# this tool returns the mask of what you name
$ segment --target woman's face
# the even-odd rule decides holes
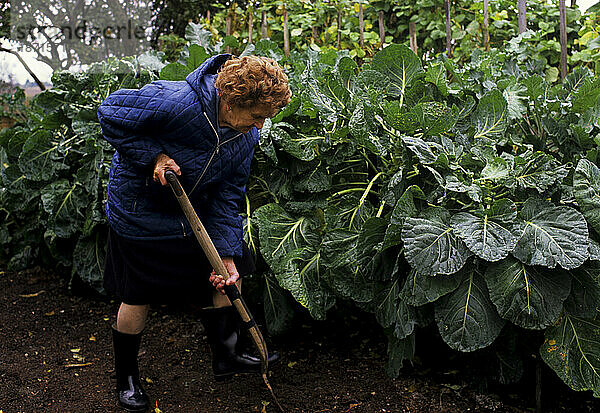
[[[277,112],[277,110],[268,105],[259,105],[248,107],[241,107],[233,105],[230,110],[227,110],[226,115],[223,119],[224,125],[243,133],[247,133],[254,127],[260,130],[263,126],[265,119],[273,117]]]

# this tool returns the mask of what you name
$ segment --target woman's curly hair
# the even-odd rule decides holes
[[[227,61],[220,69],[216,79],[215,86],[221,97],[227,104],[244,107],[250,107],[256,105],[268,105],[274,108],[282,108],[289,103],[291,96],[287,77],[282,67],[274,60],[270,58],[255,56],[245,56],[240,58],[234,57]]]

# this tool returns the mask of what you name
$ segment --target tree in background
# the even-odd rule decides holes
[[[7,49],[17,52],[27,51],[33,53],[36,59],[47,64],[55,70],[69,68],[75,65],[86,64],[106,59],[111,56],[126,56],[140,54],[148,48],[146,38],[149,33],[152,15],[149,0],[103,0],[91,3],[85,0],[29,0],[13,0],[8,4],[3,4],[1,9],[4,16],[7,12],[10,17],[10,25],[1,25],[0,39]]]
[[[205,15],[207,10],[209,10],[212,2],[207,0],[153,0],[152,8],[156,11],[153,27],[151,43],[153,47],[157,47],[160,36],[174,34],[180,37],[184,37],[186,25],[190,22],[198,23],[201,18]]]
[[[0,40],[3,38],[8,37],[10,32],[10,4],[9,0],[1,0],[0,3]]]

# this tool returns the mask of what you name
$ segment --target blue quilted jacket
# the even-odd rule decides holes
[[[118,234],[127,238],[153,240],[193,237],[192,231],[169,187],[164,187],[152,179],[154,160],[161,152],[169,156],[181,167],[180,181],[221,256],[242,256],[242,219],[239,215],[239,207],[248,179],[255,146],[258,140],[258,132],[256,128],[245,134],[218,125],[218,93],[214,86],[217,70],[231,55],[219,55],[211,58],[190,74],[185,81],[156,81],[139,89],[120,89],[108,96],[98,109],[98,116],[104,137],[116,149],[110,170],[106,211],[110,226]]]

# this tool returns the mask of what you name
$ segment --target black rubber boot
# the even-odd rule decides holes
[[[201,312],[201,316],[212,354],[212,366],[215,380],[220,381],[225,380],[235,374],[242,373],[259,373],[261,370],[261,362],[260,358],[253,356],[240,346],[240,333],[241,321],[237,311],[231,306],[218,308],[206,309]],[[269,366],[279,361],[280,357],[279,352],[271,352],[269,356]]]
[[[147,395],[140,383],[139,375],[138,362],[137,362],[142,333],[134,334],[128,334],[120,332],[113,326],[113,338],[115,369],[117,381],[116,388],[118,403],[121,407],[130,412],[147,412],[149,405],[149,400]]]

